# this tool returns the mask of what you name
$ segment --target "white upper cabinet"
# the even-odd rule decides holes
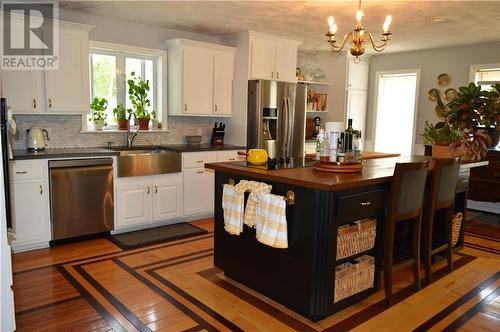
[[[31,71],[19,70],[3,70],[1,74],[3,97],[7,98],[7,102],[14,114],[52,114],[56,113],[67,114],[89,114],[89,65],[88,34],[92,26],[63,22],[59,22],[58,43],[58,68],[51,70],[35,70]]]
[[[278,38],[269,35],[259,34],[251,32],[250,37],[250,79],[261,79],[274,80],[288,82],[296,82],[297,47],[301,44],[295,41]]]
[[[45,71],[46,100],[47,112],[51,113],[55,112],[62,113],[88,113],[90,96],[89,91],[89,53],[88,30],[81,30],[79,26],[77,29],[70,27],[62,27],[59,32],[59,66],[58,70],[49,70]]]
[[[232,86],[234,66],[234,58],[235,48],[183,39],[174,39],[166,41],[168,53],[168,99],[170,115],[195,116],[231,116]]]

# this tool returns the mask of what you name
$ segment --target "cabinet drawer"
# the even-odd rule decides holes
[[[245,160],[245,156],[240,156],[237,154],[238,150],[233,150],[229,151],[218,151],[216,154],[216,161],[219,162],[227,162],[241,160]]]
[[[11,180],[16,181],[20,180],[39,179],[45,176],[44,172],[44,168],[42,163],[13,163],[12,168],[11,176]]]
[[[378,211],[384,207],[384,190],[374,190],[357,194],[342,196],[338,198],[337,210],[338,212],[338,218],[339,222],[352,221],[374,216]]]
[[[183,156],[183,168],[199,168],[204,167],[204,164],[207,163],[216,162],[216,153],[212,152],[196,152],[192,153],[183,153],[182,158]]]

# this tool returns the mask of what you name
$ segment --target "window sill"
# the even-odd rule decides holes
[[[88,129],[84,130],[80,130],[80,133],[89,133],[96,134],[94,133],[100,134],[119,133],[126,133],[126,130],[111,129],[97,130]],[[139,130],[140,133],[169,133],[170,131],[171,130],[161,128],[163,129],[160,129]]]

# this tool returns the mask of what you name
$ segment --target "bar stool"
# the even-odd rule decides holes
[[[413,265],[414,283],[416,288],[420,290],[420,231],[422,215],[422,209],[427,172],[429,161],[424,159],[424,161],[405,163],[397,163],[395,169],[390,190],[390,200],[384,225],[384,279],[386,302],[389,307],[392,301],[392,273],[396,270],[408,265]],[[412,223],[412,249],[411,258],[399,264],[393,266],[394,242],[396,223],[407,220]]]
[[[452,222],[455,194],[456,186],[460,164],[460,157],[446,159],[434,159],[434,166],[430,183],[430,190],[428,195],[423,231],[423,255],[425,270],[425,278],[427,285],[431,283],[432,276],[431,265],[431,256],[442,251],[446,251],[448,271],[453,271],[452,260]],[[444,210],[445,220],[445,243],[435,248],[432,248],[433,240],[433,234],[435,215],[437,210]],[[436,234],[435,239],[439,239],[440,234]]]

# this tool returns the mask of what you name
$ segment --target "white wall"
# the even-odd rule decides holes
[[[376,72],[416,68],[421,69],[421,74],[418,105],[416,140],[416,144],[422,144],[421,134],[425,126],[425,120],[434,123],[440,120],[434,113],[435,103],[427,98],[427,91],[432,88],[438,88],[442,93],[449,88],[456,88],[467,85],[469,81],[469,68],[471,64],[479,64],[500,62],[500,42],[495,43],[479,44],[421,51],[377,55],[371,58],[369,74],[368,101],[366,129],[366,140],[373,140],[373,116],[375,109],[374,101],[375,95],[375,82]],[[447,73],[452,78],[449,86],[442,88],[437,85],[436,78],[440,73]]]

